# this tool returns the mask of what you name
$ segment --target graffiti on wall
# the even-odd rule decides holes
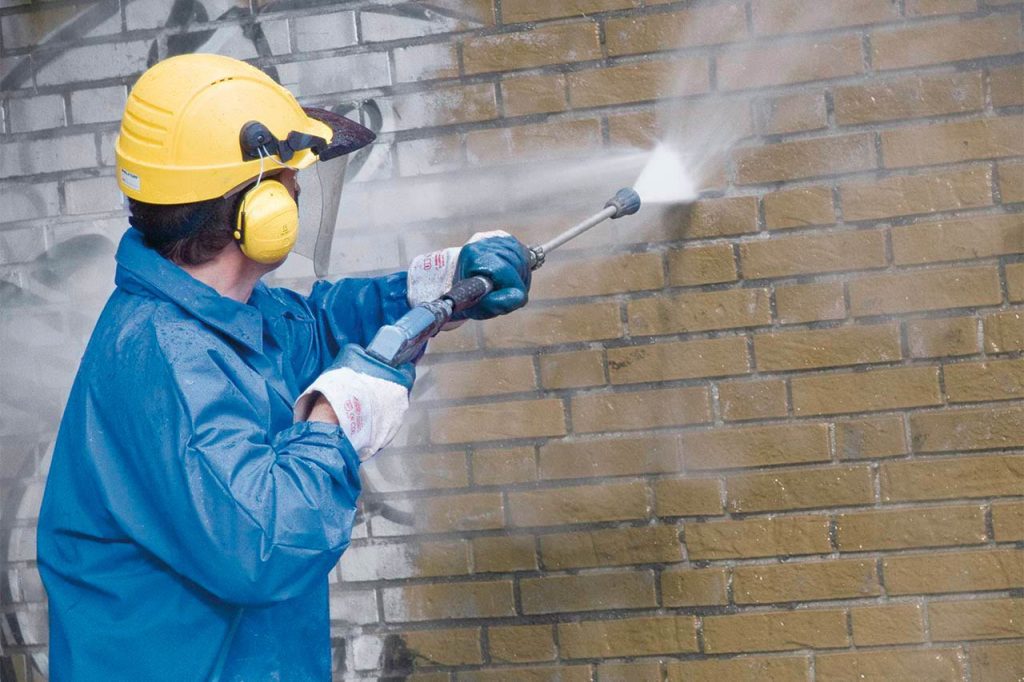
[[[31,259],[19,259],[0,248],[0,259],[19,263],[0,267],[0,343],[6,350],[0,357],[0,455],[1,477],[15,482],[0,500],[0,602],[21,606],[0,616],[0,655],[9,650],[27,652],[16,666],[10,657],[0,656],[0,678],[16,680],[47,679],[45,597],[35,564],[35,524],[53,437],[79,356],[112,280],[113,241],[100,234],[79,234],[50,246]],[[169,56],[200,51],[218,52],[256,61],[271,76],[280,80],[273,39],[264,28],[268,22],[331,3],[324,0],[260,0],[250,10],[250,3],[231,0],[101,1],[61,20],[44,34],[28,55],[10,58],[0,85],[0,93],[32,87],[41,69],[59,67],[61,58],[83,39],[111,34],[109,27],[123,16],[160,32],[148,45],[145,66]],[[426,34],[479,23],[471,11],[425,2],[399,2],[358,8],[381,40],[393,35]],[[333,106],[335,112],[357,119],[375,131],[394,129],[393,112],[370,97]],[[389,679],[400,679],[412,669],[413,654],[399,636],[383,637],[376,666]],[[56,211],[41,204],[56,202],[41,193],[33,182],[7,184],[4,199],[24,204],[28,215],[53,215]],[[365,505],[360,513],[407,526],[413,523],[406,512],[376,499]],[[368,149],[351,158],[345,177],[350,182],[373,170]],[[335,641],[335,666],[340,675],[348,668],[345,638]]]

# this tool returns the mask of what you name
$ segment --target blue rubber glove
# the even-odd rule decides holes
[[[487,276],[494,284],[494,290],[473,307],[457,315],[454,319],[469,318],[479,320],[488,319],[511,312],[525,305],[528,299],[528,293],[531,282],[531,271],[526,247],[512,236],[487,237],[464,245],[458,257],[455,281],[479,275]]]

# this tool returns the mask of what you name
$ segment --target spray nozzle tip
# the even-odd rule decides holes
[[[631,215],[637,212],[641,206],[641,197],[633,188],[627,187],[621,189],[606,203],[605,207],[612,207],[616,208],[616,212],[610,217],[616,219],[627,215]]]

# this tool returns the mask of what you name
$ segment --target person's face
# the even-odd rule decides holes
[[[288,191],[292,198],[297,202],[301,191],[298,180],[298,171],[288,168],[284,168],[276,179],[282,183]]]

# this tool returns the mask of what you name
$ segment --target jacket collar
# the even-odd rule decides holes
[[[263,317],[258,309],[223,296],[211,287],[195,279],[181,268],[145,245],[140,232],[130,227],[123,236],[116,254],[117,268],[115,278],[116,285],[125,290],[171,301],[208,325],[215,328],[253,350],[262,353],[262,335]]]

